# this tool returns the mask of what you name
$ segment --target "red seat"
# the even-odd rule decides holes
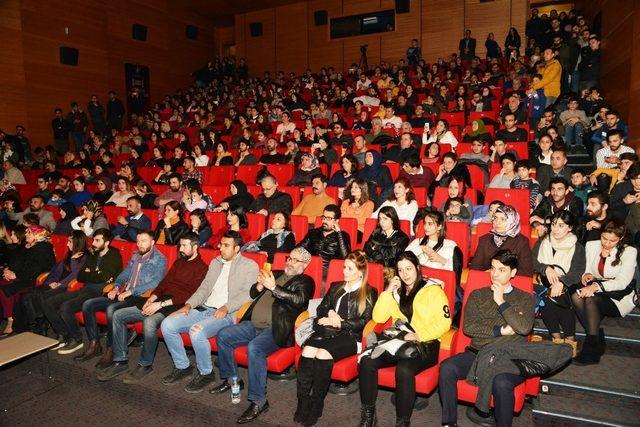
[[[45,205],[45,210],[51,212],[56,223],[60,222],[61,221],[60,208],[57,206],[53,206]]]
[[[66,254],[68,250],[67,244],[68,242],[68,237],[63,235],[51,234],[51,242],[53,246],[55,257],[58,262],[62,260]]]
[[[103,212],[109,224],[115,225],[119,216],[127,217],[128,213],[127,209],[123,207],[119,207],[108,205],[103,207]]]
[[[201,187],[204,193],[210,196],[214,203],[218,204],[224,199],[231,195],[230,190],[228,185],[216,184],[218,185],[205,185]]]
[[[468,123],[470,123],[475,120],[480,119],[487,118],[495,122],[497,120],[496,117],[496,112],[494,111],[487,111],[477,112],[473,111],[469,113],[468,119]]]
[[[294,165],[290,164],[270,164],[266,166],[266,167],[270,174],[274,176],[277,182],[282,186],[287,185],[294,175],[295,170]]]
[[[249,232],[252,240],[258,240],[261,235],[265,232],[266,228],[266,218],[264,215],[256,213],[247,213],[248,227]]]
[[[142,211],[150,220],[152,225],[151,226],[151,230],[155,230],[159,221],[159,211],[156,209],[142,209]]]
[[[509,142],[505,144],[507,150],[515,153],[518,160],[528,159],[529,155],[528,142]]]
[[[445,223],[446,229],[446,238],[455,242],[457,246],[461,249],[463,256],[463,267],[466,267],[470,256],[470,240],[471,242],[470,228],[469,224],[465,222],[460,222],[448,221]],[[416,227],[416,238],[420,238],[424,237],[424,224],[421,220]]]
[[[300,187],[294,186],[282,186],[278,188],[278,189],[283,192],[288,194],[292,197],[293,205],[294,208],[299,205],[299,204],[301,200]]]
[[[394,182],[398,179],[400,172],[400,164],[393,162],[389,163],[384,163],[384,167],[385,165],[389,170],[391,177]]]
[[[340,229],[344,231],[349,235],[350,241],[350,247],[352,250],[356,248],[357,244],[357,230],[358,232],[357,223],[357,219],[353,218],[339,218],[339,225]],[[316,217],[315,225],[316,229],[322,225],[322,217]]]
[[[304,273],[312,277],[315,283],[315,289],[313,298],[318,298],[322,297],[322,258],[318,256],[312,256],[311,261],[304,271]],[[290,253],[276,253],[274,257],[274,261],[272,266],[272,270],[283,270],[285,266],[286,260]]]
[[[364,248],[366,242],[377,226],[377,218],[367,218],[365,221],[365,225],[364,227],[362,243],[360,249]],[[407,236],[411,237],[411,223],[407,220],[400,220],[400,228]]]
[[[427,193],[427,188],[423,187],[413,187],[414,194],[419,207],[425,207],[429,204],[427,202],[428,198]]]
[[[465,112],[454,112],[452,113],[440,113],[439,118],[447,121],[450,128],[451,127],[455,126],[464,127],[465,125]]]
[[[522,226],[529,225],[530,211],[530,193],[528,189],[506,189],[488,188],[485,195],[485,199],[488,203],[493,200],[500,200],[505,204],[510,205],[516,209],[520,216],[520,222]]]
[[[156,248],[165,256],[166,260],[166,264],[165,273],[177,259],[178,253],[177,246],[171,245],[155,244]]]
[[[308,222],[308,217],[301,215],[290,215],[290,229],[294,234],[296,245],[305,237],[308,232],[309,227]],[[269,228],[271,224],[273,219],[273,215],[270,215],[268,221],[267,228]]]
[[[115,248],[119,250],[122,258],[123,267],[127,265],[131,257],[136,250],[137,252],[137,247],[136,243],[131,242],[123,240],[115,240],[115,239],[111,241],[110,245]]]
[[[224,166],[214,166],[209,168],[209,172],[207,178],[203,182],[204,185],[225,186],[229,185],[234,178],[236,173],[235,167],[232,165],[226,165]],[[248,181],[250,182],[256,182],[255,181]]]
[[[236,170],[236,179],[240,180],[247,184],[248,188],[257,182],[257,175],[261,169],[262,170],[264,166],[260,165],[239,165]]]
[[[491,281],[489,273],[480,271],[470,270],[463,300],[463,308],[460,323],[460,327],[453,340],[451,354],[455,355],[459,353],[464,352],[472,340],[462,332],[464,329],[464,308],[471,293],[476,290],[490,285]],[[537,387],[539,383],[539,378],[532,378],[515,387],[514,392],[515,401],[514,408],[514,412],[521,412],[527,394],[537,395]],[[477,393],[477,386],[470,384],[465,379],[457,381],[458,399],[464,402],[472,403],[476,401]],[[525,292],[532,293],[533,289],[532,279],[530,277],[516,276],[511,282],[513,286]],[[493,397],[490,405],[493,405]]]
[[[467,168],[470,174],[472,187],[473,188],[482,192],[486,184],[486,175],[484,170],[477,165],[473,164],[467,164]]]
[[[216,258],[220,253],[221,252],[217,249],[207,248],[199,248],[199,253],[203,261],[208,265],[210,264],[212,260]]]

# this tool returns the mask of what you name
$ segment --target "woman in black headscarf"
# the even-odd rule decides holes
[[[254,197],[248,192],[246,184],[240,180],[235,180],[231,182],[230,187],[231,196],[224,199],[220,202],[219,206],[214,209],[214,211],[223,211],[229,209],[229,206],[233,205],[240,206],[246,211],[248,211],[250,206],[254,199]]]
[[[78,211],[76,207],[72,202],[66,202],[59,206],[59,210],[61,218],[61,221],[57,223],[53,231],[54,234],[69,236],[72,234],[73,230],[71,223],[78,215]]]

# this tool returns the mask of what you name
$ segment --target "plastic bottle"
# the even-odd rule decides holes
[[[240,385],[239,380],[237,377],[233,377],[232,379],[231,377],[231,400],[232,404],[238,404],[241,402],[240,391]]]

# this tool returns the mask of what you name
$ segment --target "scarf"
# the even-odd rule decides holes
[[[302,170],[311,171],[318,168],[319,166],[319,162],[317,158],[317,157],[310,153],[307,153],[302,155],[302,160],[306,159],[304,158],[308,158],[312,161],[311,162],[310,166],[307,168],[303,168],[301,167]]]
[[[276,243],[277,241],[277,248],[279,248],[284,244],[286,237],[292,232],[287,230],[286,230],[282,230],[277,236]],[[261,240],[269,236],[270,235],[275,234],[273,230],[274,229],[269,229],[260,236],[259,240]]]
[[[542,240],[540,244],[537,260],[542,264],[552,266],[560,275],[564,275],[569,271],[571,263],[575,250],[575,246],[577,242],[577,238],[575,234],[569,234],[564,240],[560,241],[557,240],[550,235]]]
[[[87,202],[86,202],[84,206],[89,211],[93,213],[93,220],[94,220],[102,214],[102,208],[100,205],[97,201],[92,200]]]
[[[30,225],[27,230],[32,234],[34,238],[34,242],[26,247],[32,247],[41,242],[48,242],[50,238],[50,233],[43,227],[39,225]]]
[[[366,165],[361,169],[359,173],[359,177],[367,181],[372,180],[376,180],[380,176],[380,172],[382,163],[382,157],[377,151],[373,150],[368,150],[367,153],[372,153],[373,161],[372,165]]]
[[[509,237],[516,237],[520,232],[520,221],[518,212],[512,207],[508,205],[503,205],[496,210],[496,213],[501,212],[506,216],[507,220],[506,228],[504,233],[498,233],[493,227],[490,233],[493,234],[494,242],[499,249]]]
[[[125,291],[133,291],[138,284],[139,279],[140,275],[140,271],[142,267],[142,264],[146,263],[149,260],[154,249],[153,248],[143,255],[139,256],[134,262],[132,268],[132,272],[131,277],[126,286]]]
[[[468,135],[472,137],[476,137],[476,136],[484,134],[486,132],[485,129],[485,125],[483,121],[478,119],[479,120],[474,120],[473,122],[477,123],[478,127],[478,130],[469,132]]]

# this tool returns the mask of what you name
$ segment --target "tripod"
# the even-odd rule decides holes
[[[368,69],[367,51],[367,47],[365,46],[361,46],[360,49],[361,53],[359,61],[359,68]]]

